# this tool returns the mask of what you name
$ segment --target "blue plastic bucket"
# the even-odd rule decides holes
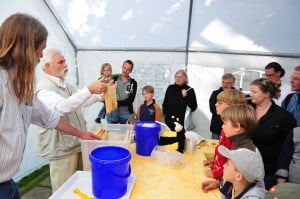
[[[146,156],[150,156],[153,149],[158,143],[159,141],[159,135],[161,128],[160,124],[159,124],[155,122],[137,122],[135,125],[135,133],[136,149],[136,153],[139,155]]]
[[[104,146],[95,149],[90,153],[89,158],[91,163],[92,185],[92,189],[93,193],[96,198],[107,199],[113,199],[122,197],[126,193],[127,189],[128,177],[130,176],[131,172],[130,162],[131,156],[130,152],[126,148],[114,146]]]

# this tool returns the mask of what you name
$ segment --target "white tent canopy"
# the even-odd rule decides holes
[[[111,63],[114,73],[118,73],[124,59],[132,59],[135,65],[132,75],[138,82],[138,91],[135,103],[135,109],[142,101],[141,88],[148,83],[155,87],[157,103],[161,104],[166,87],[173,82],[173,73],[179,69],[187,69],[191,86],[195,89],[199,106],[197,113],[197,131],[205,137],[209,136],[209,130],[210,114],[208,106],[208,99],[212,91],[220,86],[221,77],[224,72],[232,72],[236,74],[238,79],[235,86],[248,90],[247,85],[251,79],[258,77],[259,73],[249,73],[243,82],[239,82],[239,75],[251,70],[263,71],[264,66],[271,61],[278,61],[286,70],[286,75],[283,80],[287,82],[293,68],[300,63],[300,27],[297,20],[300,16],[300,2],[296,0],[246,0],[242,1],[228,0],[167,0],[161,1],[129,0],[125,1],[113,0],[34,0],[27,1],[17,0],[1,1],[0,23],[10,15],[17,12],[27,13],[36,17],[47,27],[49,34],[47,46],[62,49],[68,62],[69,72],[66,80],[80,89],[98,78],[101,64],[105,62]],[[35,155],[35,146],[34,142],[35,134],[34,127],[30,126],[28,140],[20,172],[14,178],[19,179],[47,162]],[[102,105],[100,102],[88,108],[84,108],[83,112],[88,123],[88,128],[92,127],[95,118]],[[44,75],[39,65],[37,71],[37,80],[41,79]]]

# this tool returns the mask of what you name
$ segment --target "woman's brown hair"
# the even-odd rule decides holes
[[[36,51],[41,44],[47,39],[48,32],[44,25],[40,21],[33,17],[29,15],[20,13],[17,13],[12,15],[5,20],[0,27],[0,66],[7,69],[12,82],[13,89],[16,96],[21,102],[31,103],[33,99],[35,86],[35,67],[39,58],[36,54]]]

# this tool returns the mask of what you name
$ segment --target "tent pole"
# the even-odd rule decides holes
[[[185,71],[187,71],[188,59],[189,50],[190,36],[190,30],[191,26],[192,14],[193,4],[193,0],[190,0],[189,15],[188,22],[187,37],[186,43],[185,56]]]

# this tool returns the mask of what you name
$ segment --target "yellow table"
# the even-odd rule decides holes
[[[130,199],[180,199],[184,198],[195,199],[203,198],[208,199],[216,199],[221,197],[218,188],[207,193],[204,193],[201,188],[201,182],[208,178],[204,175],[203,159],[205,160],[207,154],[212,156],[215,141],[213,140],[207,140],[204,144],[202,143],[196,147],[196,151],[193,155],[185,154],[185,166],[182,168],[173,168],[157,163],[150,157],[141,156],[136,154],[135,143],[130,144],[130,149],[132,158],[130,162],[132,171],[131,176],[134,176],[136,180],[134,186],[130,195]],[[49,199],[62,199],[66,198],[71,199],[79,197],[72,192],[76,188],[88,195],[92,196],[91,175],[89,171],[78,171],[53,194]]]
[[[206,179],[208,179],[204,174],[205,169],[202,165],[202,163],[206,158],[203,152],[201,152],[201,147],[196,149],[195,153],[192,155],[185,154],[186,162],[185,167],[180,169],[171,168],[157,163],[149,157],[140,156],[136,154],[135,149],[135,144],[131,144],[130,149],[132,156],[131,163],[132,173],[131,175],[136,177],[136,181],[130,197],[130,199],[150,199],[154,198],[173,199],[177,199],[187,198],[194,199],[198,198],[213,199],[220,198],[220,194],[218,189],[210,191],[209,193],[204,193],[201,189],[201,182]]]
[[[215,151],[215,147],[218,145],[219,141],[214,139],[206,139],[206,140],[202,142],[198,145],[197,144],[197,149],[204,153],[204,154],[208,160],[212,160],[214,157]]]

